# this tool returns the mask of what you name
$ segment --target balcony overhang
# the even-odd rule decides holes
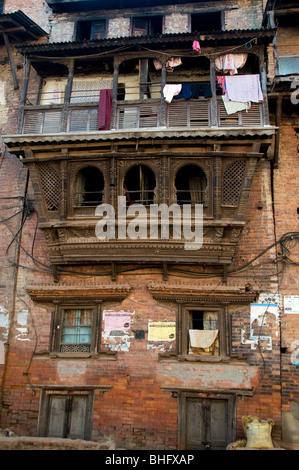
[[[57,13],[66,12],[74,12],[81,11],[98,10],[121,9],[151,7],[169,5],[175,4],[198,3],[202,3],[201,1],[197,2],[185,0],[176,0],[175,2],[172,0],[110,0],[110,2],[101,1],[95,0],[46,0],[47,4],[52,8],[53,12]],[[210,3],[211,0],[204,0],[204,3]]]
[[[37,40],[42,37],[48,35],[43,29],[20,10],[15,12],[0,15],[0,44],[4,44],[4,37],[5,33],[11,41],[18,43],[23,43],[26,41],[30,41]]]
[[[263,127],[258,127],[206,128],[201,128],[183,129],[179,128],[135,129],[123,131],[115,130],[81,133],[69,133],[33,135],[23,134],[6,135],[2,136],[4,142],[11,152],[17,155],[24,156],[25,146],[27,149],[33,146],[43,146],[57,144],[70,145],[78,143],[93,143],[107,141],[139,140],[144,139],[173,139],[177,138],[192,139],[207,139],[211,138],[240,139],[250,137],[254,138],[259,137],[265,139],[271,139],[277,128],[273,126],[265,126]]]
[[[151,36],[133,37],[135,36],[113,38],[75,42],[46,43],[42,44],[23,45],[18,47],[18,52],[27,56],[31,61],[46,60],[53,58],[68,57],[85,57],[91,54],[101,53],[101,56],[105,52],[115,55],[119,47],[126,48],[126,51],[133,50],[142,50],[142,47],[156,47],[158,51],[162,48],[171,50],[186,47],[190,48],[190,54],[198,55],[197,51],[192,51],[192,41],[199,40],[202,46],[212,47],[216,44],[227,45],[237,45],[252,41],[261,44],[266,44],[272,41],[275,35],[275,29],[263,29],[236,30],[220,31],[209,31],[197,33],[162,34]]]

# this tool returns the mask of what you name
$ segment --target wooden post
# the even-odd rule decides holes
[[[66,132],[67,128],[67,121],[68,117],[69,107],[71,96],[72,86],[74,75],[74,73],[75,59],[71,59],[70,64],[69,62],[68,68],[69,72],[68,77],[65,93],[64,106],[62,111],[60,132]]]
[[[117,125],[117,103],[118,85],[119,65],[120,65],[119,60],[118,58],[114,58],[113,82],[112,89],[112,110],[111,123],[110,128],[112,129],[116,129]]]
[[[14,89],[18,89],[19,88],[18,79],[16,72],[16,71],[12,54],[9,41],[7,34],[3,32],[3,36],[9,59],[12,72],[14,85]]]
[[[25,73],[22,90],[19,109],[18,116],[17,134],[22,134],[24,115],[24,111],[25,103],[27,95],[31,65],[30,61],[27,60],[25,64]]]
[[[164,59],[160,62],[162,62],[161,79],[161,92],[160,111],[160,126],[162,127],[166,127],[167,123],[167,104],[164,98],[163,93],[164,86],[166,85],[166,59]]]
[[[217,127],[218,125],[218,108],[216,92],[216,83],[215,64],[214,59],[210,59],[210,77],[212,96],[210,103],[211,117],[210,121],[210,125],[213,127]]]

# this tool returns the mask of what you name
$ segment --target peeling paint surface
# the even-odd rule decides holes
[[[86,362],[82,361],[62,361],[58,363],[57,370],[60,380],[66,380],[73,379],[73,376],[84,375],[86,372]]]
[[[178,364],[172,363],[170,367],[166,365],[161,367],[158,373],[163,379],[165,386],[182,386],[197,389],[219,389],[223,390],[224,386],[228,389],[236,389],[251,390],[254,386],[258,379],[258,368],[234,364],[210,364],[205,365],[201,363],[193,364]]]

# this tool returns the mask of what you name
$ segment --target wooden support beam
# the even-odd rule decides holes
[[[166,281],[168,280],[168,268],[167,263],[163,263],[163,280]]]
[[[112,272],[111,276],[111,280],[114,282],[116,282],[117,278],[117,272],[116,265],[115,263],[111,263]]]
[[[13,58],[11,49],[8,37],[6,33],[3,33],[3,36],[9,59],[12,72],[14,85],[14,89],[18,89],[19,88],[18,79],[16,72],[16,71]]]

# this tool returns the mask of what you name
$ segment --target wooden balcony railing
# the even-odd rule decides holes
[[[249,111],[243,111],[228,115],[221,99],[217,99],[217,108],[212,108],[210,99],[183,100],[174,100],[169,104],[162,103],[161,100],[148,100],[127,102],[118,102],[116,108],[116,114],[110,129],[120,130],[129,129],[143,129],[147,128],[154,129],[162,126],[168,128],[211,128],[212,122],[216,122],[218,127],[264,127],[263,107],[261,103],[253,103]],[[94,103],[70,104],[66,110],[62,105],[48,105],[26,106],[24,110],[23,121],[19,134],[44,134],[65,132],[69,133],[80,132],[92,132],[98,130],[98,106]],[[163,123],[162,118],[163,111],[166,116]],[[212,117],[213,109],[216,116]]]

